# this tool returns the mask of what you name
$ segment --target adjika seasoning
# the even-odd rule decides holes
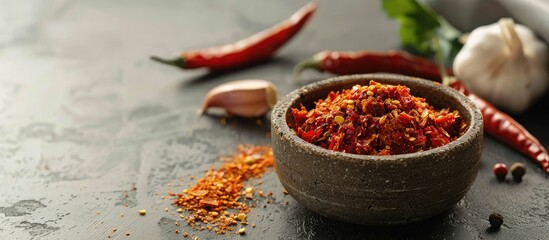
[[[244,188],[244,181],[254,178],[260,177],[266,172],[267,168],[274,164],[273,155],[271,147],[265,146],[239,146],[238,151],[235,155],[223,159],[225,162],[220,168],[207,171],[204,177],[198,180],[196,184],[187,189],[183,190],[183,194],[177,194],[177,199],[173,202],[177,205],[191,213],[187,215],[180,215],[191,227],[201,230],[205,229],[214,231],[219,234],[234,230],[233,226],[239,222],[244,225],[248,224],[246,221],[246,215],[252,206],[242,201],[252,199],[256,189],[249,187]],[[257,191],[257,195],[264,197],[263,191]]]
[[[316,101],[314,109],[308,110],[302,105],[300,109],[292,108],[295,125],[292,126],[297,135],[306,141],[330,150],[349,153],[373,155],[392,155],[422,151],[445,145],[461,136],[467,129],[466,124],[457,111],[452,111],[448,109],[436,110],[423,98],[412,96],[409,88],[404,86],[384,85],[374,81],[370,81],[368,86],[355,85],[350,89],[330,93],[327,98]]]

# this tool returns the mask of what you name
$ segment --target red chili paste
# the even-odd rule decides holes
[[[467,126],[457,111],[452,111],[448,109],[436,110],[422,98],[411,95],[408,87],[403,86],[383,85],[374,81],[370,81],[368,86],[355,85],[350,89],[330,93],[327,98],[316,101],[314,110],[307,110],[302,104],[301,109],[292,108],[295,124],[293,128],[297,135],[306,141],[330,150],[349,153],[373,155],[391,155],[423,151],[445,145],[456,139],[466,131]]]

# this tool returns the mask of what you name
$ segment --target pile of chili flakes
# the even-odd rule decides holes
[[[373,155],[391,155],[423,151],[445,145],[461,136],[467,129],[467,125],[458,112],[447,109],[435,110],[425,99],[411,95],[409,88],[404,86],[384,85],[372,80],[368,86],[355,85],[350,89],[330,93],[327,98],[316,101],[314,109],[308,110],[303,106],[299,109],[293,107],[292,111],[295,124],[292,126],[297,135],[306,141],[330,150],[351,153]]]
[[[243,225],[247,225],[246,215],[254,205],[250,203],[246,204],[244,199],[250,200],[253,199],[254,194],[263,197],[273,193],[265,194],[259,189],[255,189],[252,187],[244,187],[244,181],[254,178],[259,178],[269,167],[273,166],[274,162],[272,148],[268,146],[239,146],[237,154],[221,159],[225,162],[218,169],[212,168],[205,173],[205,176],[198,180],[196,184],[184,190],[182,194],[169,193],[177,197],[174,204],[186,210],[188,214],[184,215],[180,215],[193,229],[214,231],[219,234],[223,234],[229,231],[233,231],[235,226],[239,223]],[[241,228],[238,233],[243,234],[245,229]]]

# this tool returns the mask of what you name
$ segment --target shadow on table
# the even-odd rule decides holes
[[[248,65],[240,67],[222,70],[210,71],[205,74],[190,78],[186,78],[182,80],[181,87],[188,87],[197,86],[203,83],[207,82],[223,77],[229,77],[234,74],[246,71],[252,72],[254,70],[271,65],[276,66],[294,65],[296,63],[288,58],[280,56],[276,56],[271,58]],[[269,76],[266,73],[265,76]],[[236,78],[232,80],[237,80]],[[260,78],[260,76],[257,77]]]
[[[468,230],[456,222],[456,219],[460,218],[459,207],[450,210],[426,220],[412,223],[389,226],[367,226],[343,222],[327,218],[314,213],[297,204],[294,209],[287,211],[289,215],[283,216],[285,224],[290,224],[290,226],[283,226],[287,234],[292,234],[284,237],[288,237],[294,239],[351,239],[449,239],[470,239],[474,238]]]

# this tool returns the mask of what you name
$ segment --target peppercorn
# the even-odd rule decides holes
[[[518,182],[522,181],[522,177],[524,176],[526,172],[526,168],[524,164],[522,163],[515,163],[511,166],[510,171],[511,169],[511,175],[513,176],[514,180]]]
[[[508,168],[507,168],[506,164],[502,163],[498,163],[494,165],[493,170],[494,173],[496,177],[499,181],[503,181],[505,178],[508,172]]]
[[[489,216],[489,220],[491,227],[491,228],[495,230],[500,228],[503,223],[503,218],[501,214],[494,212]]]

